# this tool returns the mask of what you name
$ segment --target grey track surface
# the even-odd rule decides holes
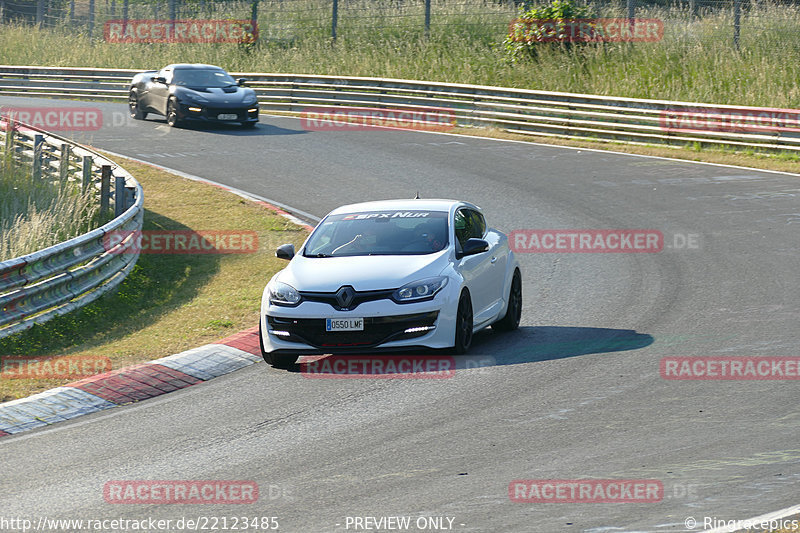
[[[279,516],[282,532],[328,532],[344,530],[345,516],[453,516],[455,532],[684,531],[685,517],[745,518],[796,504],[800,477],[798,382],[763,381],[721,382],[664,381],[659,374],[659,359],[675,355],[797,355],[800,333],[798,230],[800,226],[800,183],[795,176],[658,159],[432,134],[381,130],[349,132],[304,132],[296,119],[268,117],[253,132],[227,128],[170,130],[161,120],[126,121],[125,105],[0,98],[0,105],[93,106],[104,110],[106,128],[73,136],[94,146],[187,172],[282,202],[319,216],[340,204],[362,200],[412,196],[464,198],[483,206],[491,224],[505,231],[522,228],[649,228],[662,230],[669,246],[675,233],[700,234],[699,250],[666,249],[658,254],[523,254],[525,306],[521,331],[511,334],[481,333],[471,355],[493,363],[475,370],[465,360],[454,378],[446,380],[318,380],[259,364],[174,394],[0,440],[0,514],[7,517],[122,518],[201,516]],[[263,488],[260,502],[249,506],[108,505],[101,496],[104,482],[116,479],[253,479]],[[661,503],[614,504],[511,504],[507,492],[511,479],[659,478],[667,495]]]

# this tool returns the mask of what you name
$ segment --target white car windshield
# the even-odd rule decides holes
[[[447,212],[417,211],[392,211],[331,215],[327,217],[313,233],[304,250],[304,257],[326,257],[376,255],[418,255],[434,253],[443,250],[448,244]]]

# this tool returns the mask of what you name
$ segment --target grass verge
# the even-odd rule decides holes
[[[300,244],[308,233],[266,208],[213,186],[188,180],[146,165],[114,157],[118,163],[132,173],[145,189],[145,207],[144,230],[236,230],[255,231],[258,237],[257,252],[242,254],[142,254],[134,270],[116,291],[79,310],[22,333],[0,340],[0,354],[4,357],[33,356],[108,357],[114,369],[165,356],[208,343],[257,324],[262,290],[271,276],[286,264],[274,256],[274,247],[285,242]],[[61,385],[74,379],[0,379],[0,401],[8,401]]]

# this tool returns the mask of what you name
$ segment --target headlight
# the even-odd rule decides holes
[[[251,97],[253,98],[248,98],[244,100],[244,105],[250,106],[251,105],[257,104],[257,98],[255,97]]]
[[[182,96],[181,100],[186,103],[208,103],[207,99],[201,96],[197,95],[190,95],[186,94]]]
[[[398,289],[393,292],[392,297],[397,303],[404,303],[428,300],[433,298],[447,283],[448,278],[443,275],[438,277],[428,278],[409,283]]]
[[[295,306],[300,302],[301,297],[298,291],[293,287],[285,283],[277,281],[273,281],[268,286],[269,297],[270,303],[286,306]]]

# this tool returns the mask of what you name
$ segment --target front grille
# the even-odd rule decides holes
[[[385,299],[389,299],[394,291],[392,290],[379,290],[375,291],[354,291],[354,295],[351,303],[346,307],[340,306],[337,297],[336,293],[320,292],[299,292],[304,301],[311,301],[325,303],[329,304],[335,309],[339,311],[346,310],[352,310],[358,307],[361,303]]]
[[[422,336],[430,332],[430,330],[416,331],[408,333],[404,333],[406,329],[430,326],[434,326],[438,315],[438,311],[405,315],[377,317],[364,317],[364,331],[348,331],[326,332],[326,319],[286,318],[267,316],[267,320],[270,330],[275,330],[288,332],[289,336],[280,336],[280,340],[308,344],[320,349],[371,348],[390,341],[410,339]]]

